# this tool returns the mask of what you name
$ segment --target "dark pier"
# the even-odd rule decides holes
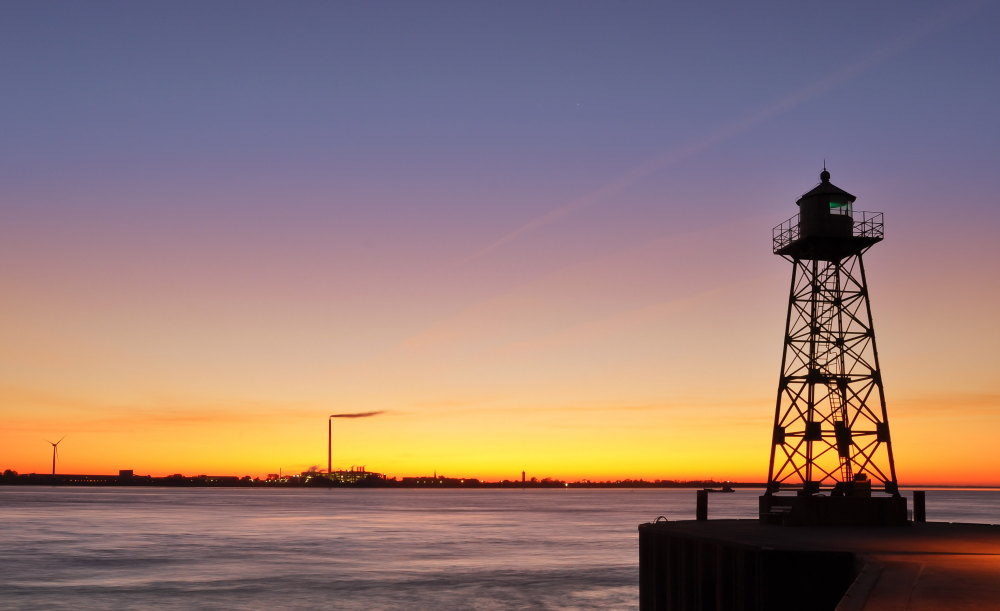
[[[912,523],[899,527],[784,527],[764,524],[757,520],[698,520],[640,524],[640,611],[691,610],[815,610],[860,611],[949,609],[980,610],[1000,608],[1000,525],[936,523]]]

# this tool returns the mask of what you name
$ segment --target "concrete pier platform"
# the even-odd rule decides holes
[[[723,609],[742,610],[826,609],[841,611],[927,610],[934,609],[965,610],[1000,609],[1000,526],[945,523],[912,523],[899,527],[785,527],[763,524],[756,520],[715,520],[648,523],[640,525],[640,611]]]

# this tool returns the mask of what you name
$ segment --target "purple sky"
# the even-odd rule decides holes
[[[18,422],[6,440],[12,465],[55,420],[100,431],[95,414],[218,410],[220,423],[249,401],[266,413],[318,415],[317,440],[329,412],[389,410],[415,427],[439,405],[474,406],[485,400],[502,415],[534,401],[571,406],[590,400],[661,405],[657,422],[667,422],[677,401],[747,402],[742,416],[763,427],[748,451],[766,453],[768,406],[778,371],[788,265],[770,254],[770,228],[795,214],[794,199],[815,185],[824,158],[836,184],[858,196],[857,209],[885,211],[887,240],[872,252],[868,266],[890,402],[967,395],[962,404],[1000,406],[996,278],[1000,277],[998,165],[1000,152],[1000,3],[536,3],[255,3],[29,3],[0,5],[0,386],[7,394],[0,415]],[[484,473],[499,472],[504,452],[532,460],[531,440],[477,463]],[[366,461],[417,469],[434,467],[388,450]],[[996,417],[963,407],[978,429],[1000,437]],[[700,305],[670,323],[659,307],[697,298]],[[521,348],[506,361],[483,357],[512,344]],[[469,429],[490,420],[469,406]],[[456,450],[433,464],[460,464]],[[583,345],[552,337],[591,337]]]

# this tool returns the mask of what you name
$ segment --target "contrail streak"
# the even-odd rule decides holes
[[[988,4],[987,0],[982,0],[955,7],[951,7],[916,26],[862,59],[830,74],[816,82],[754,113],[723,125],[704,135],[692,139],[634,168],[615,180],[588,194],[536,218],[460,262],[467,263],[517,238],[554,222],[561,218],[593,205],[617,193],[646,176],[701,152],[721,142],[730,139],[833,89],[858,75],[883,63],[954,18],[968,14]]]
[[[331,415],[330,418],[362,418],[371,417],[386,413],[385,411],[372,411],[374,412],[352,413],[344,413]]]

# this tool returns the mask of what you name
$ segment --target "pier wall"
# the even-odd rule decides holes
[[[1000,525],[970,524],[914,521],[903,527],[781,527],[755,520],[663,521],[639,525],[640,563],[640,611],[689,610],[795,610],[886,611],[906,608],[915,611],[1000,609]]]
[[[735,611],[834,610],[860,570],[853,552],[838,551],[784,550],[734,542],[714,540],[656,528],[656,524],[640,525],[640,611],[673,611],[730,610]]]

